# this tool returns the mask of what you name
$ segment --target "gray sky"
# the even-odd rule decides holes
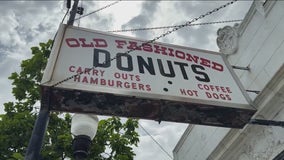
[[[12,88],[11,83],[8,78],[12,72],[19,71],[21,61],[32,56],[31,55],[30,47],[36,46],[41,42],[45,42],[49,39],[52,39],[66,11],[63,1],[0,1],[1,18],[0,19],[0,68],[1,72],[0,77],[0,85],[1,89],[0,96],[0,113],[3,113],[3,103],[14,100],[11,93]],[[131,1],[122,1],[113,6],[75,22],[74,25],[86,28],[103,31],[120,29],[141,28],[146,27],[165,26],[181,24],[209,11],[229,1]],[[173,33],[159,40],[159,41],[168,43],[207,50],[218,51],[216,43],[216,33],[218,29],[227,25],[232,25],[235,23],[228,23],[224,24],[220,24],[201,26],[187,27]],[[188,124],[165,122],[159,123],[147,120],[141,120],[140,123],[164,148],[168,153],[172,154],[172,151]],[[135,160],[155,159],[160,160],[166,160],[170,159],[154,142],[142,129],[139,129],[140,139],[139,147],[135,149],[136,155]],[[240,19],[244,17],[251,4],[251,1],[240,1],[232,5],[198,21],[195,23]],[[144,39],[149,40],[167,31],[166,29],[158,30],[121,33],[116,33]],[[91,12],[107,4],[111,3],[111,1],[92,1],[83,1],[82,5],[85,9],[85,13]]]

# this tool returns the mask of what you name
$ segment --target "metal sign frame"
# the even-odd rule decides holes
[[[139,41],[139,40],[123,36],[110,34],[71,26],[67,26],[62,24],[59,29],[57,38],[56,38],[50,59],[46,68],[42,82],[42,94],[44,97],[47,93],[51,93],[51,102],[52,110],[60,111],[73,112],[94,113],[102,115],[109,115],[150,119],[160,121],[162,120],[169,121],[189,123],[218,126],[238,128],[242,127],[250,120],[251,116],[255,113],[255,109],[253,109],[251,101],[242,86],[226,59],[224,55],[215,52],[207,51],[191,48],[172,45],[161,43],[154,43],[158,45],[164,45],[199,52],[203,52],[209,55],[218,55],[224,62],[223,67],[225,67],[232,77],[232,79],[238,88],[242,103],[218,100],[207,100],[181,96],[157,94],[150,94],[146,92],[136,92],[125,90],[120,90],[96,86],[96,88],[86,87],[79,84],[68,83],[77,76],[74,75],[59,79],[53,76],[55,75],[59,75],[63,72],[57,71],[58,67],[62,66],[63,61],[58,61],[61,57],[60,52],[63,44],[67,42],[65,38],[67,29],[69,35],[71,30],[77,30],[91,34],[94,33],[107,36],[111,36]],[[70,47],[78,45],[70,42]],[[104,64],[99,59],[96,63]],[[47,91],[51,89],[51,92]]]

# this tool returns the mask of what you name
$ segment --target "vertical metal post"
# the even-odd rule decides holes
[[[25,157],[25,160],[37,160],[39,159],[40,151],[42,147],[44,136],[49,120],[49,116],[50,110],[49,112],[49,107],[41,106],[40,111],[37,117],[37,119],[35,123],[31,138],[29,142],[29,143]]]
[[[74,0],[73,7],[72,5],[72,10],[70,12],[70,17],[67,23],[67,25],[73,25],[75,17],[77,12],[77,8],[78,6],[79,0]]]
[[[47,89],[48,91],[47,103],[42,103],[41,106],[40,111],[39,113],[33,129],[31,138],[29,142],[29,143],[25,157],[25,160],[38,160],[40,155],[40,151],[42,147],[44,137],[48,124],[49,120],[50,108],[50,89]],[[74,1],[70,15],[70,17],[67,23],[69,25],[73,25],[74,21],[77,11],[78,4],[79,0],[74,0]]]

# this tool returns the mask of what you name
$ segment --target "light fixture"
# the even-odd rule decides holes
[[[91,146],[91,142],[92,140],[95,136],[97,131],[98,123],[98,119],[97,115],[91,114],[80,114],[76,113],[72,118],[71,123],[71,134],[72,134],[74,138],[72,144],[74,158],[80,160],[85,158],[88,156],[89,150]]]

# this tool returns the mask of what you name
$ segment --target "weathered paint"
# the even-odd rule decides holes
[[[99,93],[74,90],[69,90],[57,88],[53,88],[44,86],[42,89],[42,96],[47,98],[50,93],[50,99],[43,100],[42,103],[49,103],[51,107],[51,110],[69,112],[90,113],[94,113],[100,115],[104,115],[139,118],[148,119],[158,121],[169,121],[205,125],[226,127],[235,128],[242,128],[250,119],[250,118],[255,112],[252,110],[231,108],[219,106],[199,104],[162,100],[144,99],[128,96],[119,96],[111,94]]]

